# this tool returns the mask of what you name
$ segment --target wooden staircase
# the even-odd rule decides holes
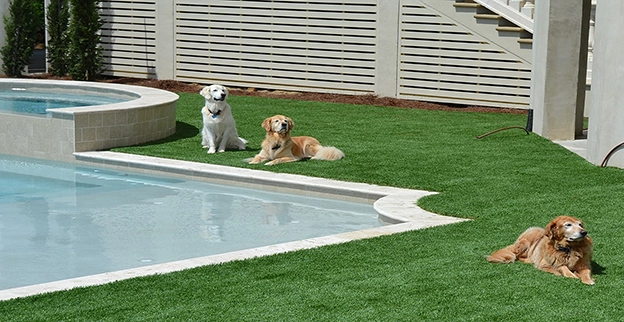
[[[484,24],[490,24],[495,25],[495,29],[501,37],[516,37],[519,44],[527,49],[532,48],[532,39],[533,35],[532,32],[528,31],[524,28],[507,19],[501,15],[472,0],[455,0],[454,7],[458,9],[458,13],[463,12],[474,12],[473,16],[477,23]]]
[[[500,3],[500,1],[492,0],[454,0],[453,6],[458,14],[463,14],[468,13],[472,15],[477,24],[486,24],[495,25],[495,29],[501,37],[515,37],[521,48],[531,50],[533,42],[532,19],[527,17],[523,19],[531,19],[530,23],[524,22],[531,27],[527,29],[519,24],[513,22],[507,17],[498,13],[483,5],[482,3]],[[590,32],[588,62],[587,79],[587,83],[591,84],[592,67],[593,59],[593,31],[595,19],[595,9],[597,0],[592,0],[592,10],[590,20]]]

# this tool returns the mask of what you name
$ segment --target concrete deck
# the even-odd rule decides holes
[[[587,159],[587,139],[577,139],[579,140],[557,141],[552,141],[562,146],[570,151],[575,153],[585,159]]]

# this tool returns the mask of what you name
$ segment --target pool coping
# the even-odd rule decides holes
[[[3,290],[0,290],[0,300],[4,300],[81,287],[93,286],[131,278],[168,273],[204,266],[306,249],[415,230],[467,221],[467,219],[444,216],[429,212],[415,205],[419,198],[437,193],[428,191],[406,189],[312,177],[233,167],[104,151],[73,153],[77,161],[101,164],[105,166],[171,174],[218,182],[228,182],[246,186],[269,186],[275,189],[293,192],[331,196],[337,199],[370,201],[382,220],[391,224],[374,228],[325,236],[213,255],[86,276]]]
[[[52,117],[67,118],[65,115],[83,114],[96,111],[96,112],[127,109],[135,109],[147,106],[167,104],[178,100],[179,95],[172,92],[160,89],[129,84],[124,84],[108,82],[95,82],[85,81],[63,80],[35,79],[13,78],[0,78],[0,89],[7,84],[13,84],[22,86],[26,89],[31,89],[35,88],[41,90],[47,89],[51,90],[61,87],[79,93],[83,92],[106,96],[115,95],[119,97],[124,97],[125,101],[114,103],[75,107],[54,108],[46,110]],[[34,116],[45,117],[45,116],[34,115]]]
[[[176,132],[176,106],[180,95],[165,90],[134,85],[102,82],[89,82],[65,80],[27,79],[0,78],[0,89],[10,89],[19,92],[65,93],[75,95],[89,94],[116,97],[124,97],[127,101],[108,104],[47,109],[46,115],[40,114],[19,113],[8,111],[0,111],[0,127],[7,128],[0,133],[0,150],[7,154],[57,161],[74,162],[73,152],[105,150],[115,147],[137,145],[168,137]]]

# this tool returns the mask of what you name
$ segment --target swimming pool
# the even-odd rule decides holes
[[[50,162],[0,155],[0,286],[0,290],[198,257],[382,226],[378,214],[370,204],[366,204],[221,185],[172,177],[156,177],[149,175],[74,164]]]
[[[361,239],[370,238],[466,221],[466,219],[444,216],[429,212],[418,207],[416,203],[421,198],[435,193],[429,191],[406,189],[332,180],[296,175],[231,167],[201,163],[126,154],[107,151],[74,152],[75,161],[96,167],[125,171],[130,169],[144,174],[171,175],[175,177],[196,180],[206,180],[217,183],[254,188],[262,190],[301,194],[341,200],[355,200],[372,204],[380,219],[393,224],[341,233],[248,249],[158,264],[145,263],[141,266],[133,268],[21,287],[0,290],[0,301],[42,293],[103,284],[126,279],[157,274],[164,274],[197,267],[276,254],[337,244]],[[0,234],[5,229],[0,227]]]
[[[131,96],[123,97],[119,95],[96,95],[92,93],[88,94],[82,93],[81,94],[68,92],[66,93],[38,91],[22,87],[13,87],[4,89],[0,88],[0,110],[9,112],[45,115],[48,109],[90,106],[119,103],[138,98]]]

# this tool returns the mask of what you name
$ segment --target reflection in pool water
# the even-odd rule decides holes
[[[170,178],[161,178],[137,174],[85,167],[70,164],[52,163],[0,155],[0,277],[0,290],[15,287],[141,266],[209,255],[375,227],[383,225],[371,205],[270,192]]]

